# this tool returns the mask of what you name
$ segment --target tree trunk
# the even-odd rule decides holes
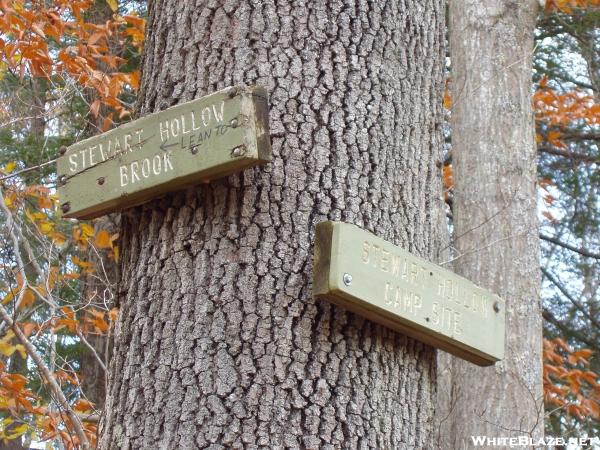
[[[450,368],[452,387],[443,387],[452,394],[450,416],[443,424],[441,449],[460,449],[473,447],[471,436],[505,437],[522,435],[540,437],[543,432],[543,417],[541,363],[542,335],[538,231],[536,204],[536,157],[531,96],[533,37],[537,8],[535,1],[450,1],[450,41],[453,107],[451,116],[453,164],[455,181],[453,206],[454,244],[457,254],[453,267],[456,272],[497,293],[507,301],[505,359],[493,367],[482,369],[454,358]],[[445,417],[449,411],[439,411],[440,417]]]
[[[330,219],[353,223],[425,257],[435,260],[440,241],[440,162],[443,74],[443,4],[442,0],[359,3],[339,0],[302,3],[288,1],[248,3],[235,1],[193,4],[174,0],[151,2],[139,110],[142,115],[240,83],[265,85],[270,93],[270,125],[274,160],[270,164],[165,197],[124,213],[121,226],[122,252],[119,293],[120,309],[99,448],[412,448],[431,448],[432,395],[435,389],[435,354],[433,349],[312,297],[312,251],[315,223]]]

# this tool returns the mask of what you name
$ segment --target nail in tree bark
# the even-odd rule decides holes
[[[270,93],[270,122],[273,159],[270,164],[165,197],[123,213],[121,229],[120,315],[110,373],[105,417],[101,426],[100,448],[425,448],[432,447],[432,396],[435,386],[435,355],[433,349],[312,297],[312,252],[315,224],[326,219],[351,222],[433,261],[441,239],[442,199],[439,173],[444,13],[443,1],[352,2],[340,0],[308,2],[188,2],[165,0],[150,2],[139,110],[140,116],[240,83],[265,85]]]

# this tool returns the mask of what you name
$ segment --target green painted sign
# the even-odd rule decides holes
[[[336,222],[322,222],[317,225],[314,252],[314,274],[313,291],[315,296],[323,298],[376,322],[481,366],[491,365],[503,358],[505,331],[505,303],[500,297],[445,269],[410,253],[353,225]]]
[[[232,87],[184,104],[178,105],[131,122],[98,136],[71,145],[58,160],[59,192],[62,210],[65,216],[87,219],[139,204],[162,194],[231,174],[255,165],[271,161],[271,151],[268,126],[267,92],[262,87]]]

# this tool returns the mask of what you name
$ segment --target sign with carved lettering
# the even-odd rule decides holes
[[[314,252],[314,272],[313,291],[316,297],[323,298],[376,322],[481,366],[491,365],[503,358],[504,352],[505,318],[505,303],[500,297],[445,269],[412,254],[351,224],[335,222],[322,222],[317,225]]]
[[[164,193],[225,176],[271,160],[271,151],[268,126],[267,92],[262,87],[233,87],[138,119],[98,136],[87,139],[70,146],[58,160],[58,191],[64,216],[87,219],[139,204]]]

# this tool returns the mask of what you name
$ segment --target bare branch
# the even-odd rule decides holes
[[[547,146],[538,146],[538,152],[545,153],[577,160],[584,162],[600,162],[600,158],[597,156],[589,155],[581,153],[568,151]]]
[[[103,361],[98,354],[94,347],[90,344],[81,331],[77,330],[77,333],[81,340],[92,353],[99,364],[106,374],[107,370],[106,366]]]
[[[17,265],[17,269],[20,276],[23,281],[16,304],[15,310],[18,308],[24,297],[25,290],[29,288],[39,296],[44,301],[52,307],[57,307],[51,295],[47,298],[41,295],[39,291],[34,286],[30,286],[26,276],[25,267],[21,254],[19,244],[23,245],[38,276],[43,279],[44,277],[44,272],[37,262],[30,245],[24,237],[11,212],[5,202],[3,192],[0,185],[0,207],[6,218],[6,224],[13,244],[14,254]],[[0,322],[0,332],[3,331],[5,324]]]
[[[542,267],[541,270],[545,277],[556,286],[565,297],[584,315],[588,318],[597,329],[600,329],[600,323],[592,316],[589,313],[582,304],[571,295],[566,289],[546,268]]]
[[[18,326],[14,323],[7,310],[0,303],[0,315],[5,322],[12,328],[17,338],[24,347],[35,363],[38,369],[45,379],[51,391],[58,401],[60,405],[66,412],[69,417],[83,449],[87,450],[91,450],[89,442],[85,434],[82,423],[77,414],[73,411],[56,380],[43,360],[33,345]]]
[[[584,248],[579,248],[567,243],[563,242],[556,238],[548,236],[540,232],[540,238],[546,241],[560,246],[574,252],[578,253],[583,256],[592,258],[596,259],[600,259],[600,254],[592,252]]]
[[[569,328],[558,319],[546,308],[544,308],[542,314],[543,318],[547,321],[551,323],[567,335],[573,336],[574,338],[583,343],[594,349],[598,349],[598,343],[593,341],[589,339],[580,332],[576,330]]]
[[[57,161],[57,158],[54,159],[35,166],[29,167],[13,173],[0,177],[0,182],[31,171],[44,167],[48,165],[53,164]]]

